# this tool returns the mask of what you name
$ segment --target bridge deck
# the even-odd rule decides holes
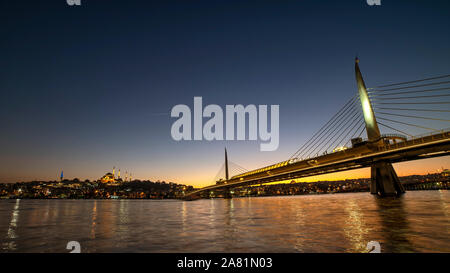
[[[365,145],[300,161],[286,164],[286,161],[264,168],[259,169],[235,176],[221,184],[212,185],[187,193],[186,196],[193,195],[204,191],[224,188],[266,183],[329,173],[372,166],[373,162],[382,160],[393,163],[398,162],[445,155],[449,154],[450,148],[450,131],[446,131],[430,135],[413,138],[403,142],[372,147],[369,145]]]

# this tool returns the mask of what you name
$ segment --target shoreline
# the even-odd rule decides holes
[[[163,201],[186,201],[181,198],[56,198],[58,197],[52,198],[31,198],[27,197],[19,198],[8,198],[0,197],[0,200],[140,200]],[[371,193],[368,191],[358,191],[336,192],[317,193],[299,194],[290,194],[268,195],[262,195],[236,196],[231,197],[233,198],[248,198],[271,197],[277,197],[300,196],[306,196],[327,195],[340,194],[363,193]],[[440,191],[442,190],[445,191],[450,190],[447,188],[433,188],[431,189],[410,189],[406,191]],[[209,198],[201,198],[196,200],[205,199],[227,199],[222,197],[213,197]]]

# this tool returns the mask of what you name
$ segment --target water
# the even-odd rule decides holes
[[[79,241],[82,252],[364,252],[369,241],[380,241],[382,252],[450,252],[450,218],[449,213],[450,191],[411,191],[399,199],[380,199],[366,193],[279,197],[271,197],[201,200],[189,202],[178,201],[123,200],[0,200],[0,242],[1,252],[68,252],[65,245],[70,241]]]

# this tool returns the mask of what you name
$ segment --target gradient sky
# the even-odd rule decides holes
[[[368,86],[411,80],[450,73],[450,6],[448,1],[382,1],[381,7],[368,6],[365,0],[343,1],[221,1],[217,0],[201,1],[113,1],[83,0],[80,7],[69,7],[64,0],[42,1],[7,0],[0,3],[0,91],[0,182],[57,179],[62,169],[67,178],[97,179],[114,166],[133,173],[133,178],[171,181],[199,186],[210,184],[223,162],[223,147],[228,147],[230,159],[249,170],[286,159],[332,116],[357,91],[354,76],[354,56],[359,55],[361,69]],[[259,141],[173,141],[169,130],[174,120],[168,115],[175,104],[193,105],[193,96],[203,96],[203,104],[257,104],[280,104],[280,148],[273,152],[259,152]],[[450,168],[450,156],[395,165],[399,175],[432,172],[441,167]],[[331,178],[369,177],[367,169],[327,176]]]

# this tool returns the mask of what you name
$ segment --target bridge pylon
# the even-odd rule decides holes
[[[227,151],[225,147],[225,178],[227,182],[229,179],[229,175],[228,162]]]
[[[227,151],[225,147],[225,183],[227,183],[229,179],[229,175],[228,162]],[[226,199],[231,199],[232,197],[230,192],[230,188],[225,186],[223,196]]]
[[[404,193],[405,191],[399,180],[397,175],[391,163],[384,161],[373,162],[371,169],[371,179],[370,190],[372,194],[377,194],[381,196],[398,196]],[[355,58],[355,73],[358,90],[364,117],[368,140],[368,148],[374,149],[384,144],[378,126],[371,102],[361,73],[359,67],[359,59]]]

